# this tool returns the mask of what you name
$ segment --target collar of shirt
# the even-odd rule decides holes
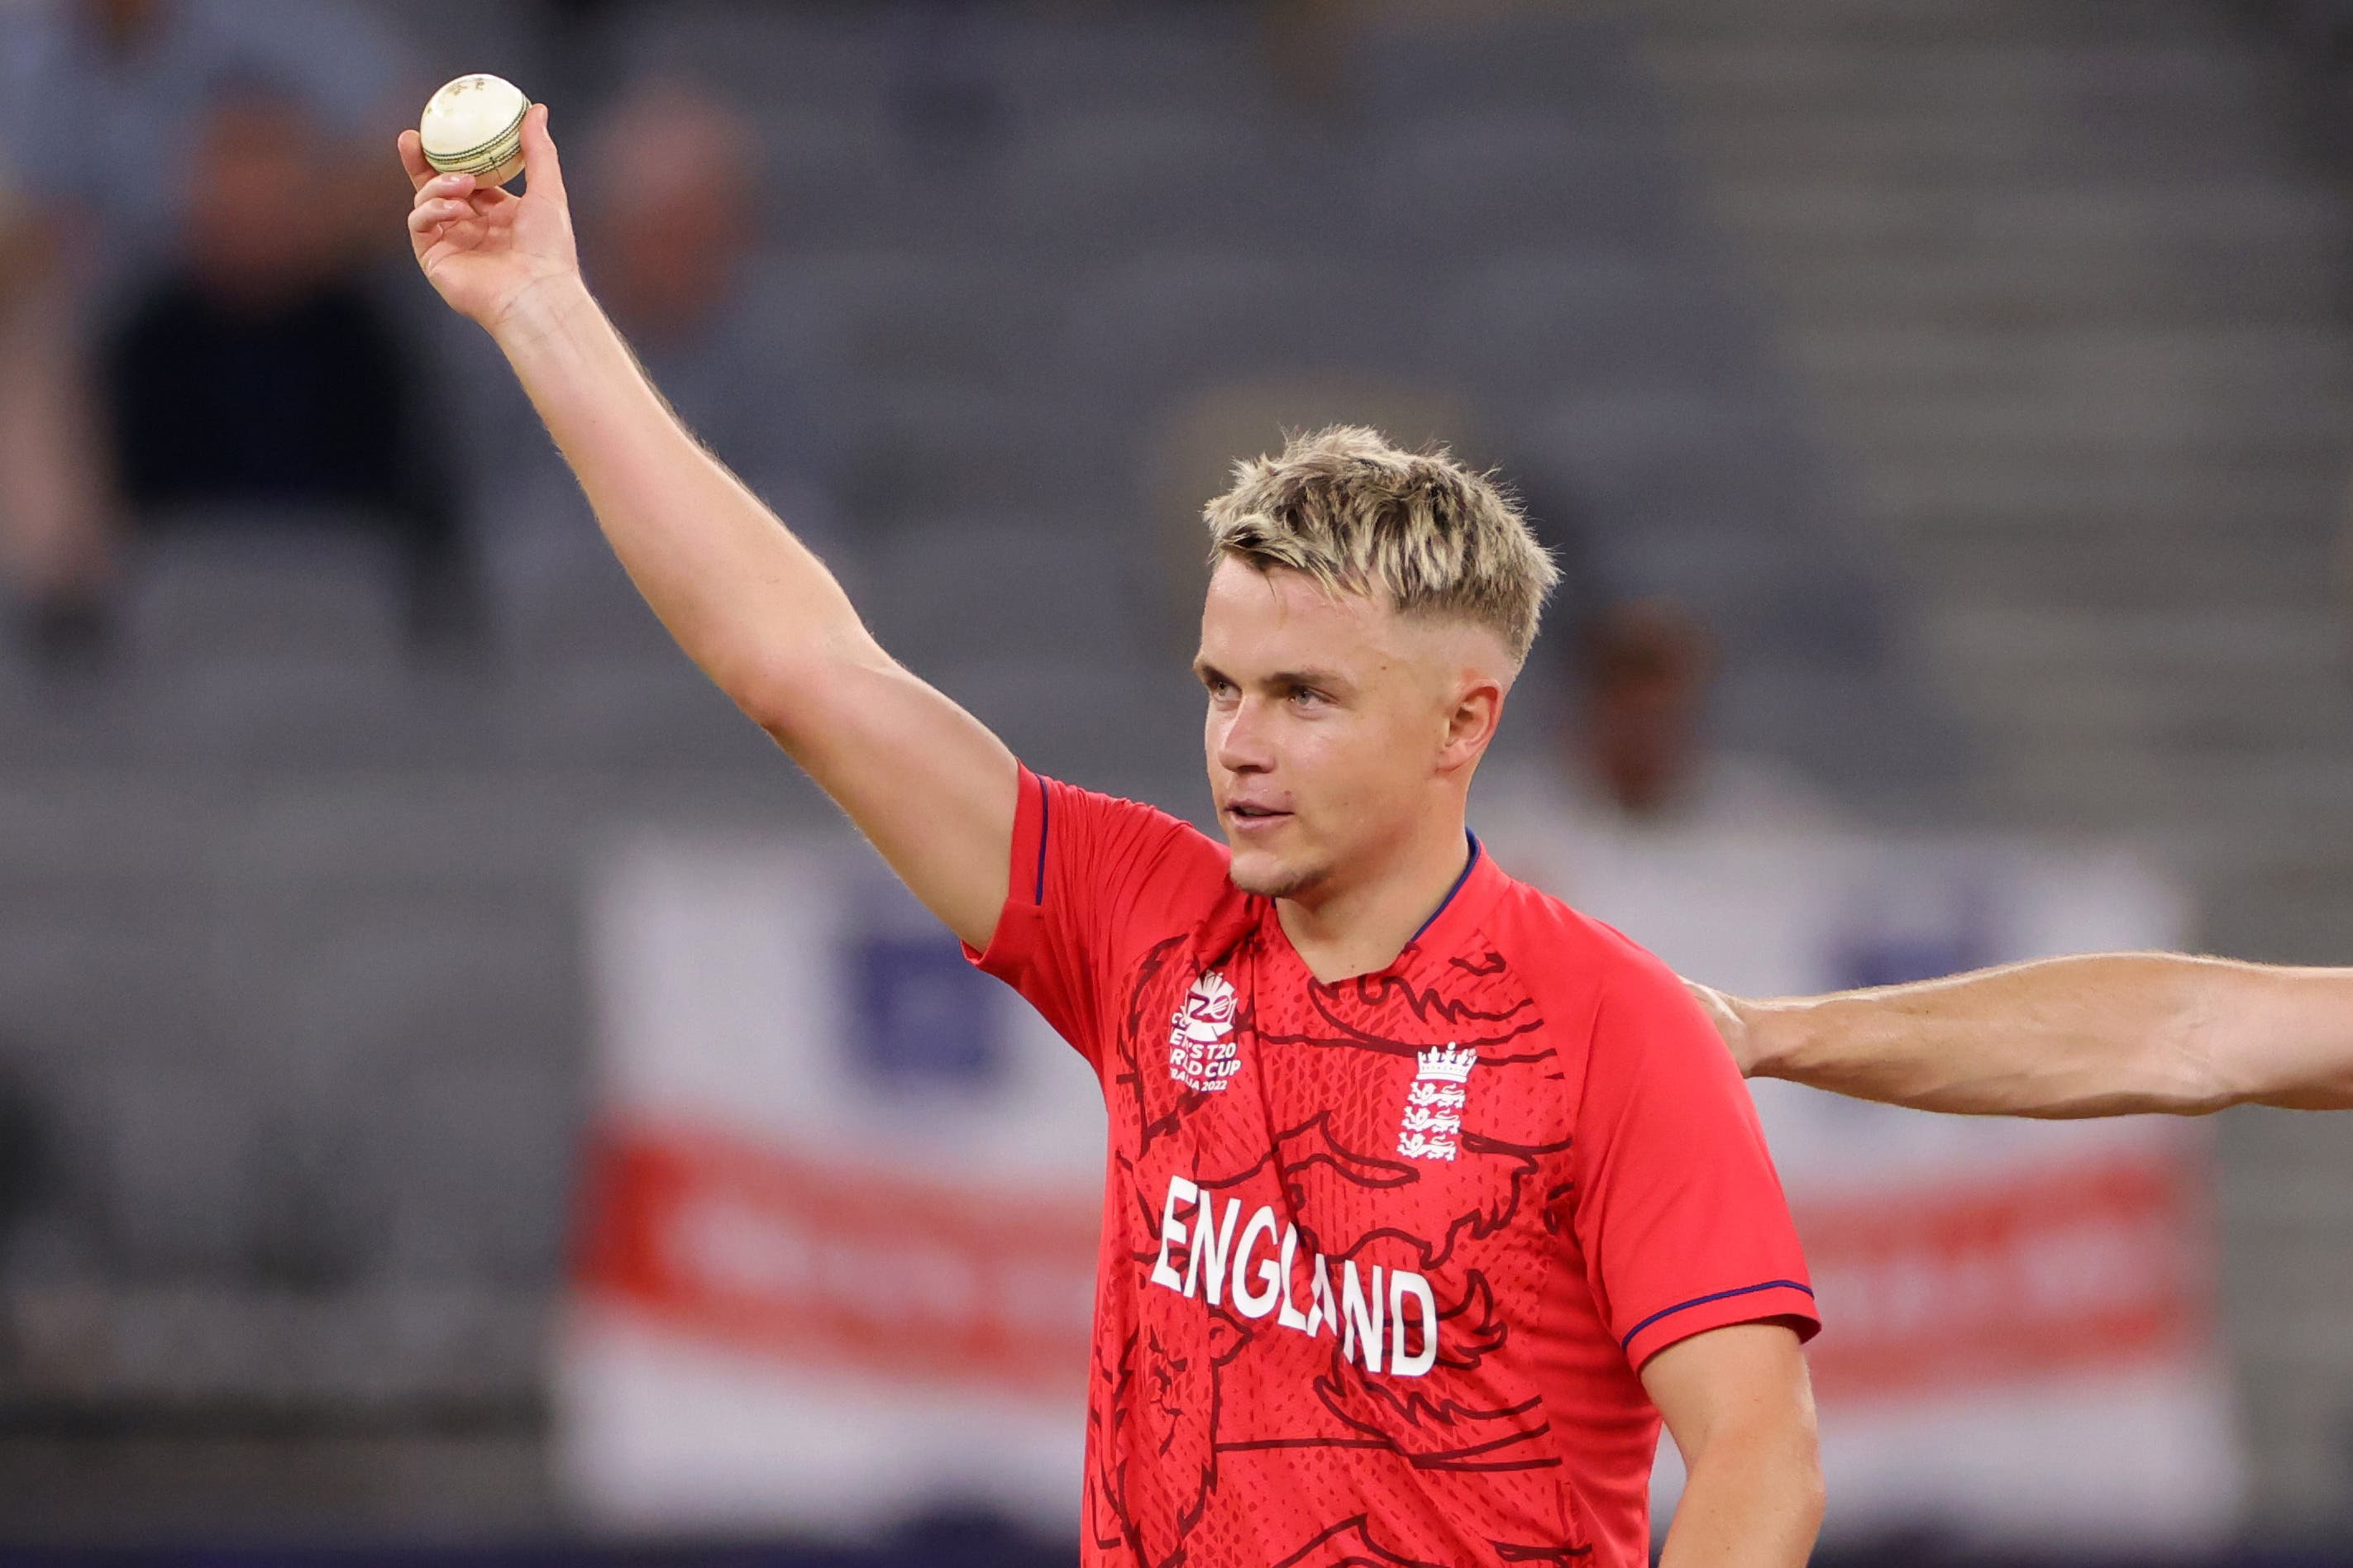
[[[1501,894],[1506,879],[1475,834],[1465,829],[1469,856],[1462,872],[1444,900],[1389,963],[1350,980],[1371,980],[1404,970],[1422,950],[1446,951],[1460,944],[1466,934],[1476,928]],[[1229,919],[1212,921],[1203,931],[1196,952],[1204,964],[1220,962],[1250,931],[1265,929],[1268,950],[1305,966],[1282,926],[1273,900],[1250,894],[1239,901]]]

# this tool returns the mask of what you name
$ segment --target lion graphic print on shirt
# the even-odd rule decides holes
[[[1222,847],[1162,813],[1024,773],[1015,836],[1012,891],[982,965],[1017,986],[1098,1069],[1110,1111],[1104,1213],[1090,1378],[1082,1542],[1086,1563],[1172,1568],[1580,1563],[1633,1568],[1648,1560],[1647,1487],[1660,1425],[1636,1375],[1643,1359],[1681,1338],[1732,1323],[1776,1319],[1811,1333],[1812,1296],[1780,1191],[1738,1075],[1672,975],[1621,936],[1504,876],[1472,842],[1463,879],[1389,967],[1331,985],[1317,981],[1292,950],[1271,902],[1232,888]]]

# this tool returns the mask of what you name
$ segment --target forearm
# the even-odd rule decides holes
[[[1808,1560],[1820,1524],[1824,1504],[1817,1454],[1810,1431],[1787,1424],[1725,1432],[1713,1437],[1693,1463],[1661,1559],[1660,1568],[1801,1568]]]
[[[960,939],[977,947],[990,941],[1008,894],[1018,770],[1009,752],[982,723],[890,658],[871,637],[836,579],[782,522],[696,441],[661,398],[582,283],[561,164],[543,105],[529,106],[519,128],[527,186],[522,196],[433,170],[417,131],[403,131],[395,146],[415,194],[407,221],[412,249],[427,280],[452,309],[491,331],[586,491],[607,540],[643,595],[686,653],[832,796],[918,896]]]
[[[569,280],[505,321],[494,334],[585,489],[608,542],[646,599],[687,654],[835,799],[921,899],[958,937],[979,947],[988,942],[1005,896],[1017,769],[1011,754],[985,726],[893,661],[868,633],[847,595],[826,566],[681,426],[585,289]]]
[[[611,547],[649,605],[687,654],[732,698],[771,731],[793,728],[792,695],[812,689],[820,667],[842,657],[879,669],[886,664],[843,590],[818,557],[688,432],[642,372],[622,339],[585,289],[575,279],[550,282],[512,313],[493,334],[586,493]]]
[[[1859,1098],[1936,1110],[2063,1118],[2143,1112],[2198,1114],[2244,1102],[2318,1107],[2353,1105],[2353,971],[2284,969],[2169,954],[2105,954],[2042,961],[1915,984],[1738,1006],[1746,1068],[1755,1076],[1778,1077]]]

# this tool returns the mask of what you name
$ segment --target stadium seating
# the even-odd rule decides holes
[[[2021,0],[1878,6],[1837,0],[1646,0],[1650,58],[1687,109],[1687,141],[1718,176],[1715,203],[1759,260],[1787,343],[1889,547],[1885,568],[1908,585],[1917,637],[1978,739],[1986,765],[1962,797],[1994,819],[2120,835],[2163,853],[2196,888],[2213,949],[2248,956],[2340,964],[2353,939],[2343,825],[2353,817],[2353,719],[2343,699],[2343,618],[2327,605],[2331,536],[2345,514],[2348,429],[2341,114],[2316,113],[2312,88],[2327,68],[2282,38],[2327,39],[2334,5],[2045,5]],[[2225,1301],[2250,1443],[2251,1505],[2259,1516],[2342,1534],[2343,1468],[2311,1457],[2336,1445],[2353,1392],[2353,1346],[2341,1331],[2339,1265],[2353,1239],[2344,1206],[2310,1201],[2353,1180],[2347,1142],[2288,1118],[2229,1117],[2218,1123]],[[1742,710],[1802,722],[1833,710],[1823,687],[1743,694]]]
[[[1469,451],[1567,499],[1608,579],[1691,600],[1716,620],[1735,662],[1726,723],[1864,803],[1966,760],[1937,700],[1892,645],[1887,586],[1762,325],[1765,307],[1689,193],[1670,114],[1619,23],[1525,8],[1465,26],[1388,21],[1286,57],[1238,6],[1008,11],[694,2],[622,8],[557,49],[518,6],[497,24],[500,52],[582,84],[636,70],[702,81],[749,107],[765,138],[763,246],[748,296],[828,420],[818,460],[839,516],[824,547],[890,647],[980,714],[1036,765],[1188,809],[1198,804],[1198,709],[1157,572],[1190,556],[1151,479],[1165,429],[1223,390],[1297,380],[1314,419],[1409,406]],[[469,484],[489,623],[476,646],[416,647],[406,568],[363,534],[317,519],[198,519],[138,552],[112,657],[90,672],[41,672],[0,653],[0,1070],[37,1116],[59,1174],[0,1247],[0,1280],[102,1283],[121,1352],[64,1394],[54,1366],[0,1363],[0,1413],[71,1412],[74,1401],[503,1421],[533,1400],[586,1100],[590,1026],[578,921],[585,865],[632,823],[690,812],[766,822],[818,818],[775,749],[678,654],[597,543],[579,498],[512,483],[519,450],[485,436]],[[452,382],[502,374],[494,356],[462,345]],[[420,4],[419,21],[474,26],[470,9]],[[484,401],[480,386],[448,385],[452,423]],[[595,115],[560,104],[568,151]]]

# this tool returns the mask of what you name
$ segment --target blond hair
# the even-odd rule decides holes
[[[1457,616],[1495,631],[1517,664],[1525,661],[1535,637],[1543,605],[1559,579],[1559,571],[1513,500],[1488,476],[1467,469],[1441,447],[1409,454],[1362,426],[1336,426],[1288,439],[1281,454],[1237,462],[1233,487],[1205,508],[1211,536],[1210,563],[1231,556],[1262,572],[1280,567],[1303,573],[1328,591],[1380,595],[1400,615]]]

